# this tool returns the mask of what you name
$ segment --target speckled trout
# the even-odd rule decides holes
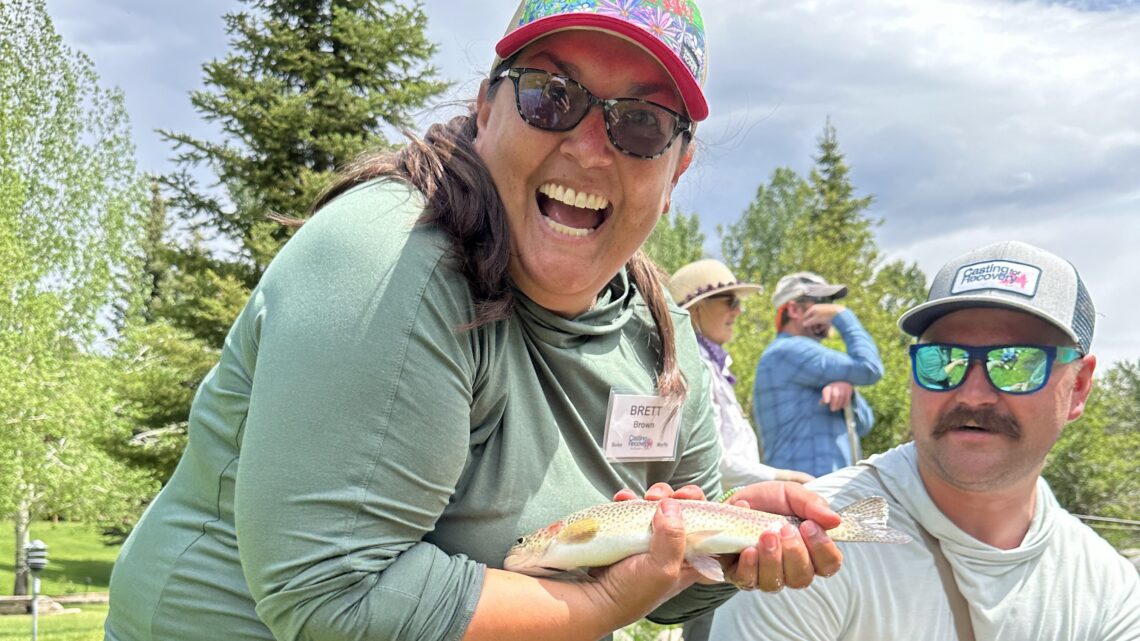
[[[583,509],[519,539],[510,550],[504,562],[504,569],[535,576],[546,576],[593,567],[607,566],[631,555],[648,551],[652,519],[659,503],[645,500],[629,500],[603,504]],[[721,566],[714,556],[721,554],[733,554],[757,543],[761,534],[766,531],[777,533],[785,523],[798,527],[802,519],[739,507],[725,503],[693,500],[679,500],[686,536],[686,560],[704,576],[717,581],[724,580]],[[827,532],[834,541],[905,543],[911,540],[909,536],[888,526],[889,507],[884,498],[875,496],[865,499],[837,511],[842,520],[840,525]]]

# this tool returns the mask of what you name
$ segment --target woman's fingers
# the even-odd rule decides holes
[[[663,499],[672,497],[674,492],[672,488],[667,483],[660,482],[652,484],[645,494],[645,500],[658,501]]]
[[[636,493],[631,490],[627,489],[622,489],[615,494],[613,498],[614,501],[624,501],[636,499],[638,498]]]
[[[646,492],[644,497],[646,500],[657,501],[667,498],[694,500],[706,500],[705,494],[699,486],[693,485],[686,485],[676,490],[665,483],[654,483]],[[613,497],[613,501],[624,501],[638,498],[637,494],[629,489],[621,489]]]

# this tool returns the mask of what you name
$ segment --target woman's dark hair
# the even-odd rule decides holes
[[[470,327],[506,318],[514,307],[514,295],[507,276],[511,250],[505,210],[489,171],[473,147],[478,125],[473,105],[466,114],[432,125],[422,139],[408,132],[409,143],[399,151],[368,154],[347,166],[312,206],[312,213],[350,188],[378,177],[387,177],[408,183],[424,195],[427,206],[419,222],[435,225],[445,232],[451,241],[451,254],[471,287],[475,304],[474,317]],[[649,308],[657,328],[660,342],[657,382],[659,393],[676,401],[683,400],[686,391],[684,378],[677,363],[675,331],[662,286],[663,271],[639,249],[626,264],[628,272]],[[491,99],[500,83],[493,81],[487,90],[487,99]]]

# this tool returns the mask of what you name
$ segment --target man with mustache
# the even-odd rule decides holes
[[[1081,416],[1092,385],[1096,359],[1090,352],[1095,318],[1094,305],[1076,269],[1064,259],[1029,244],[1003,241],[953,259],[938,272],[926,301],[903,314],[898,325],[918,340],[910,349],[912,365],[911,414],[913,441],[809,484],[838,508],[870,495],[884,495],[891,505],[890,525],[913,536],[906,546],[845,545],[845,572],[800,591],[772,595],[738,594],[715,612],[711,639],[1007,639],[1140,640],[1140,574],[1106,542],[1061,507],[1041,474],[1048,452],[1069,423]]]
[[[871,407],[853,387],[873,384],[882,377],[883,367],[875,343],[852,311],[835,301],[848,295],[846,285],[829,283],[819,275],[811,272],[795,272],[778,280],[772,299],[775,310],[777,335],[758,361],[753,391],[753,416],[760,433],[766,462],[775,468],[795,470],[818,476],[832,472],[852,463],[858,456],[858,438],[868,434],[874,423]],[[846,352],[826,347],[821,343],[835,327],[846,345]]]

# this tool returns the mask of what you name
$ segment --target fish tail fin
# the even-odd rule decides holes
[[[912,540],[909,535],[890,527],[887,523],[889,516],[889,505],[882,496],[872,496],[836,511],[843,521],[839,526],[828,531],[828,535],[834,540],[839,541],[893,543],[897,544],[908,543]]]

